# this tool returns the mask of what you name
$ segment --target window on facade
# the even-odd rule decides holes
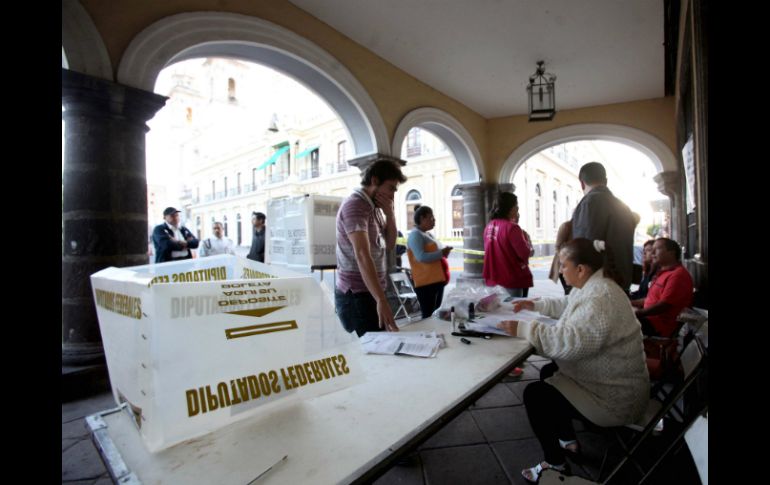
[[[557,195],[556,191],[553,191],[553,204],[552,213],[553,215],[552,220],[552,225],[554,229],[556,228],[557,210]]]
[[[236,83],[234,79],[229,77],[228,82],[228,100],[232,102],[236,100]]]
[[[416,127],[409,130],[407,137],[407,157],[419,156],[421,153],[421,130]]]
[[[212,198],[216,199],[216,186],[215,181],[212,181]]]
[[[239,171],[237,174],[237,193],[240,194],[241,192],[241,174]]]
[[[196,187],[196,203],[200,201],[200,187]]]
[[[315,149],[310,153],[311,171],[311,177],[315,178],[320,176],[319,159],[319,149]]]
[[[242,228],[241,215],[239,212],[236,216],[237,226],[237,245],[241,245],[242,241]]]
[[[227,197],[228,193],[228,183],[227,176],[225,176],[224,179],[224,197]]]
[[[226,215],[224,216],[223,217],[223,222],[224,236],[227,237],[228,235],[228,220]]]
[[[197,216],[196,219],[196,234],[197,232],[198,237],[202,239],[201,216]]]
[[[253,168],[252,171],[252,184],[251,182],[252,187],[252,191],[256,190],[256,184],[257,168]]]
[[[406,210],[407,230],[410,230],[415,227],[414,218],[414,213],[421,204],[422,197],[420,192],[416,190],[410,190],[407,194],[405,199],[406,201]]]
[[[346,171],[348,167],[347,160],[347,155],[346,151],[347,143],[346,141],[342,141],[338,143],[337,158],[337,171],[339,172]]]
[[[421,200],[421,195],[419,191],[415,190],[411,190],[407,193],[406,200],[408,202],[422,201]]]
[[[565,198],[565,219],[569,219],[571,218],[570,213],[570,200],[568,194]]]
[[[541,218],[541,188],[539,182],[535,187],[535,216],[536,228],[540,229],[542,227]]]

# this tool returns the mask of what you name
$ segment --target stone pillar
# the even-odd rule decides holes
[[[686,222],[684,210],[684,194],[681,179],[681,173],[674,171],[660,172],[652,178],[657,184],[660,192],[669,197],[671,209],[671,218],[670,222],[671,238],[682,244],[686,239]]]
[[[459,183],[463,196],[463,237],[464,249],[484,250],[483,232],[487,221],[487,205],[485,201],[488,186],[482,182]],[[478,279],[482,278],[483,262],[483,256],[464,254],[463,279]]]
[[[148,238],[145,153],[145,133],[149,130],[145,124],[165,103],[165,97],[68,70],[62,68],[62,103],[65,108],[63,116],[66,122],[63,179],[62,221],[63,225],[62,270],[62,363],[68,365],[83,365],[102,361],[104,356],[89,276],[93,273],[110,266],[122,267],[146,264]]]
[[[372,153],[372,154],[361,156],[348,160],[348,164],[351,166],[356,167],[363,173],[366,168],[376,161],[382,159],[389,160],[398,163],[401,167],[405,166],[407,162],[402,159],[380,153]],[[387,263],[388,273],[396,272],[396,260],[395,249],[387,252]]]

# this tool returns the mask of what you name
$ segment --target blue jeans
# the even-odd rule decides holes
[[[335,288],[335,308],[337,315],[346,331],[351,332],[355,331],[359,337],[370,331],[382,331],[379,326],[379,321],[376,301],[369,292],[354,293],[351,291],[344,293]]]

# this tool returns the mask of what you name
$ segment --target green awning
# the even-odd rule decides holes
[[[319,148],[318,144],[309,148],[303,151],[295,156],[295,160],[302,158],[308,155],[313,151]]]
[[[257,166],[257,170],[263,169],[271,165],[275,164],[282,154],[289,150],[289,146],[287,145],[281,148],[274,153],[269,159],[258,167]]]

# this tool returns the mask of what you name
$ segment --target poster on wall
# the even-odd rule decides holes
[[[686,183],[686,213],[688,214],[693,212],[695,207],[695,185],[696,181],[695,172],[695,165],[693,147],[693,136],[691,133],[682,149],[682,157],[685,171]]]

